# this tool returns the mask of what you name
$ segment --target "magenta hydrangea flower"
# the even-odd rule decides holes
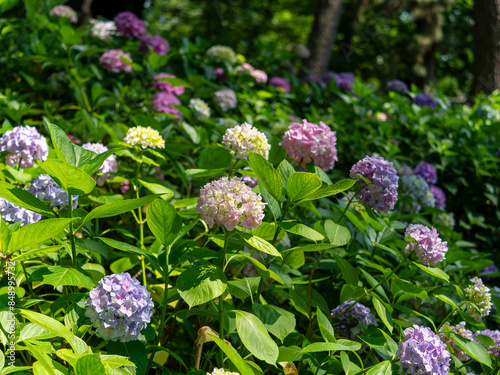
[[[289,128],[285,133],[282,142],[279,143],[286,151],[287,156],[294,159],[299,163],[305,164],[313,161],[314,164],[326,171],[332,169],[337,160],[338,162],[336,144],[336,132],[331,130],[325,123],[321,122],[318,124],[310,123],[304,119],[302,124],[298,123],[292,123]]]
[[[340,319],[343,323],[337,328],[346,336],[355,339],[358,334],[362,333],[362,327],[360,326],[366,327],[373,325],[377,326],[377,322],[374,316],[371,312],[369,308],[360,303],[356,303],[354,300],[350,300],[341,304],[331,311],[331,315]],[[350,308],[353,303],[354,307]],[[345,312],[349,307],[349,311]]]
[[[116,173],[118,170],[118,163],[115,155],[112,155],[107,158],[99,169],[99,170],[103,175],[99,176],[96,181],[99,186],[103,185],[105,181],[112,178],[108,173]],[[87,143],[82,145],[82,148],[92,151],[98,154],[101,154],[108,151],[108,147],[107,147],[100,143]]]
[[[437,375],[447,375],[449,370],[450,354],[447,350],[445,345],[436,334],[426,327],[415,325],[404,330],[405,337],[404,341],[400,342],[398,348],[396,355],[400,357],[400,363],[401,369],[409,369],[404,374]]]
[[[181,105],[181,103],[177,97],[173,94],[164,91],[160,91],[154,96],[152,100],[153,104],[152,106],[154,111],[161,112],[168,114],[176,115],[179,119],[182,119],[183,115],[178,109],[173,106],[176,105]]]
[[[159,55],[167,55],[170,50],[169,44],[167,40],[160,36],[149,36],[142,39],[139,48],[141,52],[148,54],[150,53],[150,47],[153,51],[153,52]]]
[[[416,166],[413,172],[413,173],[420,176],[425,179],[428,184],[436,184],[438,180],[437,169],[430,164],[426,162],[422,162]]]
[[[121,12],[114,17],[114,20],[118,33],[130,39],[139,39],[143,37],[146,32],[146,28],[144,22],[138,17],[134,14],[130,12]]]
[[[453,350],[454,355],[460,360],[464,362],[469,360],[470,358],[468,354],[456,344],[455,340],[451,337],[447,338],[444,332],[442,327],[441,327],[438,335],[443,343],[448,346],[450,346]],[[463,321],[455,326],[451,326],[447,321],[445,325],[449,326],[450,330],[454,333],[468,339],[473,340],[473,333],[469,330],[465,328],[466,323]]]
[[[126,63],[123,59],[127,60],[130,63],[132,63],[132,59],[130,55],[120,50],[115,49],[111,49],[103,53],[100,59],[100,63],[104,69],[117,73],[122,71],[127,72],[132,72],[132,66]]]
[[[7,151],[11,153],[6,159],[6,164],[10,166],[19,166],[23,168],[29,168],[34,164],[34,160],[38,160],[43,161],[47,159],[48,155],[48,145],[45,137],[39,134],[35,127],[25,126],[18,126],[13,129],[6,131],[0,139],[0,151]]]
[[[0,198],[0,214],[5,221],[12,222],[22,222],[21,226],[33,223],[41,220],[42,216],[39,214],[21,207],[1,197]]]
[[[176,77],[177,76],[165,73],[158,73],[154,78],[153,86],[159,91],[167,92],[168,93],[177,96],[184,94],[185,90],[184,86],[174,86],[170,83],[161,79],[167,78],[171,78],[175,79]]]
[[[494,342],[497,347],[500,347],[500,330],[494,330],[486,329],[486,330],[474,332],[474,336],[480,335],[484,335],[490,337]],[[500,349],[497,348],[492,346],[487,348],[488,352],[489,353],[498,357],[500,357]],[[477,339],[474,340],[477,341]]]
[[[427,265],[436,266],[437,264],[445,259],[445,255],[448,250],[446,241],[442,242],[435,228],[430,229],[427,227],[420,224],[411,224],[406,228],[405,237],[409,237],[414,240],[407,245],[405,249],[407,253],[415,250],[416,255],[420,258],[423,264]]]
[[[64,209],[68,207],[68,194],[47,174],[43,174],[32,180],[30,186],[27,190],[29,192],[39,199],[50,203],[50,207],[57,207],[60,209]],[[78,196],[72,196],[72,206],[74,210],[78,205]]]
[[[72,8],[68,6],[64,5],[57,5],[50,11],[49,15],[51,16],[55,16],[61,18],[68,18],[73,23],[77,23],[78,19],[76,11]]]
[[[106,276],[98,282],[100,284],[89,292],[89,297],[86,302],[87,307],[85,315],[92,320],[93,327],[97,328],[97,332],[100,337],[114,341],[126,342],[140,339],[140,331],[146,328],[151,318],[154,305],[149,292],[138,280],[133,278],[127,273],[122,273]]]
[[[393,163],[388,161],[381,157],[368,156],[359,161],[351,168],[350,177],[356,179],[356,175],[358,174],[368,179],[371,183],[366,185],[360,192],[362,201],[378,212],[386,212],[394,208],[398,198],[398,182],[399,178],[396,171],[393,166]],[[356,180],[362,185],[367,184],[361,179]]]
[[[272,77],[269,82],[270,85],[274,86],[274,87],[282,90],[287,93],[291,92],[290,91],[290,85],[284,78],[278,77]]]
[[[197,203],[197,209],[209,227],[212,229],[214,222],[220,226],[225,226],[227,230],[232,231],[238,225],[250,229],[255,229],[260,225],[264,216],[264,211],[265,203],[262,202],[261,196],[256,194],[239,178],[235,177],[230,180],[226,177],[222,177],[221,179],[213,181],[205,185],[200,191],[200,196]]]
[[[446,205],[446,196],[443,190],[435,185],[430,185],[430,189],[434,197],[435,202],[435,206],[436,208],[445,209]]]
[[[120,183],[120,188],[119,188],[121,193],[124,194],[130,189],[130,185],[131,185],[130,181],[127,180]]]
[[[268,77],[266,73],[264,71],[260,70],[251,70],[249,74],[253,77],[254,77],[257,83],[266,83],[268,79]]]

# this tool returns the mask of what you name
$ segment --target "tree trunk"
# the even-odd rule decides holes
[[[332,50],[332,46],[335,40],[336,33],[338,28],[343,0],[318,0],[315,15],[314,23],[308,41],[308,47],[311,53],[309,58],[305,62],[306,67],[309,71],[309,74],[315,77],[319,77],[327,72],[328,64]]]
[[[475,95],[482,91],[487,94],[489,94],[496,89],[500,89],[500,0],[474,0],[474,22],[473,38],[474,42],[473,47],[474,60],[473,67],[474,78],[470,94]]]

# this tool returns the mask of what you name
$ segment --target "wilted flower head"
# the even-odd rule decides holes
[[[89,297],[86,302],[87,307],[85,315],[92,320],[93,327],[97,328],[97,332],[100,337],[114,341],[126,342],[140,339],[140,331],[146,328],[151,318],[154,305],[149,292],[138,280],[133,278],[127,273],[122,273],[106,276],[98,282],[100,284],[89,292]]]
[[[32,180],[30,187],[26,190],[39,199],[45,201],[49,202],[51,207],[57,207],[60,209],[64,209],[68,207],[68,194],[47,174],[43,174]],[[77,207],[78,203],[78,196],[72,196],[72,205],[73,209]]]
[[[57,5],[50,11],[49,15],[51,16],[55,16],[61,18],[66,18],[70,19],[72,23],[77,23],[78,19],[76,11],[72,8],[68,6],[64,5]]]
[[[233,90],[229,89],[223,89],[214,92],[214,100],[220,104],[221,110],[225,112],[229,110],[229,109],[233,109],[237,107],[238,102],[236,94]]]
[[[331,315],[338,318],[344,323],[339,326],[339,330],[345,335],[353,339],[362,331],[361,325],[365,327],[372,325],[377,326],[377,322],[373,314],[371,314],[370,309],[360,303],[356,303],[354,300],[350,300],[343,303],[332,310]],[[351,308],[349,307],[353,304],[355,305]]]
[[[427,227],[420,224],[411,224],[407,227],[404,238],[409,237],[414,240],[409,243],[406,247],[406,252],[410,252],[414,249],[416,254],[421,260],[423,264],[435,266],[445,258],[445,255],[448,250],[446,241],[442,242],[435,228],[430,229]]]
[[[432,109],[436,109],[437,103],[437,101],[432,97],[424,93],[418,93],[413,99],[413,103],[416,104],[421,107],[431,107]]]
[[[118,164],[116,159],[116,155],[112,155],[107,158],[99,169],[99,173],[100,172],[104,174],[96,179],[99,186],[102,186],[107,179],[112,178],[106,173],[116,173],[118,170]],[[82,148],[92,151],[98,154],[101,154],[108,151],[108,147],[107,147],[100,143],[87,143],[82,145]]]
[[[212,373],[208,373],[205,375],[240,375],[239,373],[235,372],[230,372],[223,370],[225,369],[214,368],[214,369]]]
[[[115,36],[117,31],[115,21],[103,21],[95,19],[91,19],[89,22],[91,25],[91,35],[105,41],[109,42],[114,34]]]
[[[268,77],[266,73],[264,71],[260,70],[252,70],[250,73],[251,76],[254,77],[257,83],[266,83],[268,79]]]
[[[232,154],[236,154],[236,159],[247,159],[250,151],[252,151],[268,159],[270,147],[271,147],[265,135],[254,127],[246,122],[233,128],[227,129],[223,137],[223,143],[226,149],[230,149]]]
[[[128,64],[132,64],[132,59],[130,55],[120,50],[115,49],[111,49],[103,53],[100,59],[100,63],[104,69],[117,73],[121,71],[128,72],[132,72],[132,66]],[[128,63],[123,60],[124,58]]]
[[[124,140],[127,143],[131,145],[139,145],[144,149],[149,147],[152,148],[165,148],[165,142],[164,140],[158,131],[153,129],[150,126],[146,127],[138,126],[129,129]]]
[[[169,44],[167,40],[160,36],[147,36],[149,37],[142,38],[140,43],[139,50],[144,53],[149,54],[151,48],[155,54],[162,55],[167,55],[170,50]]]
[[[139,39],[143,37],[146,32],[146,28],[144,22],[134,14],[130,12],[121,12],[115,16],[114,21],[118,32],[122,35],[130,39]]]
[[[439,337],[426,327],[415,325],[404,330],[405,340],[399,343],[398,350],[396,355],[400,357],[401,369],[408,369],[405,374],[438,375],[447,375],[449,370],[450,354],[446,349],[446,345],[441,341]]]
[[[23,168],[29,168],[34,164],[34,160],[38,160],[43,161],[47,159],[48,153],[48,145],[45,137],[39,134],[35,127],[25,126],[18,126],[13,129],[6,131],[0,139],[0,151],[7,151],[11,153],[6,159],[6,165],[15,166],[19,165]]]
[[[286,151],[287,156],[294,159],[299,163],[305,164],[313,161],[314,164],[326,171],[333,168],[336,161],[338,162],[336,144],[336,132],[331,130],[325,123],[321,122],[318,124],[310,123],[304,119],[302,124],[298,123],[292,123],[287,131],[286,131],[280,144]]]
[[[443,331],[443,327],[441,327],[438,335],[441,340],[444,344],[453,348],[454,354],[459,360],[464,362],[470,359],[469,355],[455,343],[455,340],[451,337],[448,339]],[[465,328],[466,323],[463,321],[455,326],[450,326],[449,322],[445,322],[445,325],[449,326],[450,330],[454,333],[472,341],[473,337],[473,333]]]
[[[166,81],[161,80],[163,79],[170,78],[174,79],[177,77],[174,75],[169,74],[165,73],[158,73],[154,78],[153,86],[159,91],[161,91],[169,93],[174,95],[179,96],[183,94],[185,90],[184,86],[174,86],[170,83]]]
[[[38,221],[42,218],[40,214],[34,212],[21,207],[14,204],[4,198],[0,197],[0,214],[5,221],[12,222],[23,222],[22,225],[30,224]]]
[[[429,207],[435,207],[435,200],[429,185],[421,176],[415,175],[405,175],[401,177],[401,193],[403,196],[407,196],[413,199],[411,207],[403,206],[402,209],[409,212],[414,213],[419,213],[422,207],[422,206]]]
[[[206,102],[201,99],[197,98],[192,98],[191,100],[190,98],[189,106],[193,111],[197,119],[201,121],[205,120],[209,118],[210,118],[211,111],[210,108]]]
[[[284,92],[289,93],[290,91],[290,85],[284,78],[278,77],[272,77],[269,82],[269,84],[279,89],[282,89]]]
[[[435,202],[435,207],[440,209],[444,209],[446,206],[446,196],[443,190],[435,185],[430,185],[430,189],[433,195]]]
[[[436,168],[434,167],[430,164],[426,162],[423,162],[419,164],[415,168],[413,172],[416,175],[418,175],[425,179],[428,184],[436,184],[438,179],[437,172]]]
[[[483,335],[490,337],[494,342],[497,347],[500,347],[500,330],[491,330],[487,329],[482,331],[478,331],[474,333],[474,336]],[[487,348],[489,354],[496,355],[494,356],[500,357],[500,349],[497,348],[492,346]]]
[[[247,228],[255,229],[260,225],[264,216],[264,211],[265,203],[262,202],[261,196],[254,193],[249,186],[242,182],[240,178],[234,177],[231,181],[226,177],[222,177],[221,179],[213,181],[205,185],[200,191],[200,196],[197,203],[197,209],[209,227],[212,229],[214,222],[220,226],[224,225],[227,230],[231,231],[238,225]]]
[[[218,45],[214,45],[207,50],[207,57],[213,61],[217,63],[223,63],[229,65],[236,64],[237,60],[236,54],[232,48],[226,46]]]
[[[152,100],[152,107],[155,111],[173,115],[177,116],[180,119],[182,119],[183,115],[178,109],[173,106],[176,105],[181,105],[181,103],[177,97],[177,96],[173,94],[168,92],[161,91],[156,93]]]
[[[405,94],[409,90],[408,89],[407,85],[403,81],[395,79],[387,82],[386,87],[385,87],[387,91],[393,91],[400,94]]]
[[[396,171],[393,166],[393,163],[388,161],[381,157],[368,156],[359,161],[351,168],[350,177],[355,179],[357,173],[372,182],[361,190],[361,200],[375,210],[379,212],[386,212],[394,208],[398,198],[398,182],[399,178]],[[356,180],[363,185],[367,184],[361,179]]]
[[[469,280],[475,284],[469,286],[465,289],[467,305],[467,312],[471,317],[477,321],[481,320],[481,318],[489,315],[491,310],[491,296],[490,289],[484,285],[482,279],[477,277],[473,277],[475,278]],[[471,303],[475,304],[479,310],[478,312],[475,307],[471,305]]]

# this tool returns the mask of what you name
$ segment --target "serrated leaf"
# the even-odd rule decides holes
[[[99,354],[87,354],[78,358],[75,368],[75,375],[90,375],[88,374],[97,375],[106,375],[105,369],[101,361]]]
[[[222,295],[227,287],[225,274],[220,268],[207,263],[205,264],[196,264],[181,273],[177,279],[177,286],[179,294],[190,307],[200,305],[208,302]]]
[[[492,364],[490,356],[487,350],[481,345],[477,343],[472,340],[465,338],[450,331],[450,336],[454,339],[456,344],[474,359],[479,362],[491,368]]]
[[[38,281],[56,287],[63,285],[80,286],[91,290],[95,285],[90,276],[87,275],[82,269],[78,268],[57,266],[40,267],[34,271],[31,276],[34,281]]]
[[[308,345],[302,349],[302,353],[326,352],[329,351],[356,351],[361,348],[361,344],[353,341],[345,340],[338,340],[338,343],[331,343],[321,342],[313,343]]]
[[[306,198],[312,194],[316,191],[321,187],[322,183],[318,176],[314,173],[298,172],[294,172],[289,176],[287,184],[287,191],[291,202],[298,202]]]
[[[324,226],[327,236],[329,240],[332,245],[340,246],[344,246],[349,242],[351,238],[351,234],[348,228],[344,226],[337,224],[331,220],[326,220]]]
[[[265,158],[260,155],[250,151],[249,154],[249,160],[250,166],[252,170],[257,176],[258,180],[265,188],[277,201],[280,206],[285,197],[284,190],[285,192],[285,187],[283,182],[280,176],[276,170]]]
[[[257,236],[244,233],[240,232],[239,234],[242,239],[249,245],[255,249],[263,252],[270,255],[282,258],[281,254],[279,252],[275,247],[265,240]]]
[[[377,298],[373,298],[373,303],[376,311],[380,318],[384,324],[388,329],[391,334],[393,330],[393,324],[392,317],[390,312],[383,302],[382,302]]]
[[[54,180],[58,185],[70,195],[84,195],[90,193],[94,189],[96,182],[90,175],[83,171],[81,169],[70,164],[65,161],[56,159],[48,159],[45,161],[40,163],[40,165]]]
[[[299,235],[309,239],[313,241],[320,241],[324,239],[323,235],[315,230],[303,224],[295,222],[278,222],[278,225],[286,231],[290,233]]]
[[[154,236],[166,247],[170,246],[182,227],[182,221],[175,208],[169,203],[160,199],[155,199],[149,206],[147,212],[147,223]]]
[[[258,303],[254,303],[253,308],[257,316],[262,322],[269,332],[271,333],[282,341],[295,329],[296,322],[294,314],[288,311],[273,305],[262,305]]]
[[[392,373],[392,366],[391,361],[384,361],[368,369],[366,375],[391,375]]]
[[[438,268],[424,266],[424,265],[414,262],[412,263],[428,274],[445,281],[448,282],[449,280],[449,276],[442,270]]]
[[[295,170],[293,166],[285,159],[279,164],[279,165],[277,169],[278,173],[280,176],[285,186],[286,189],[287,187],[288,180],[291,174],[295,172]]]
[[[334,330],[330,322],[324,313],[318,308],[316,312],[316,314],[318,325],[320,329],[321,334],[323,338],[326,342],[331,342],[336,343],[337,341],[334,334]]]
[[[41,201],[32,194],[22,189],[16,187],[4,181],[0,181],[0,196],[13,203],[21,207],[25,208],[29,210],[51,218],[56,216],[53,213],[50,209],[48,202]]]
[[[320,188],[311,195],[303,200],[314,200],[319,199],[338,194],[345,191],[350,189],[357,181],[349,179],[345,179],[339,181],[335,184]]]

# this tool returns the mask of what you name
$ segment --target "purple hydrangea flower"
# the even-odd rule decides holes
[[[241,180],[243,182],[249,186],[251,188],[253,188],[257,186],[258,185],[258,181],[257,178],[249,177],[251,176],[242,175]],[[250,170],[250,168],[251,167],[247,166],[242,169],[246,170]]]
[[[130,39],[139,39],[143,37],[146,32],[146,28],[144,22],[134,14],[130,12],[121,12],[115,16],[114,20],[118,33]]]
[[[354,300],[350,300],[343,303],[332,310],[331,315],[338,318],[343,323],[338,327],[341,332],[352,339],[355,339],[357,335],[362,332],[361,326],[366,327],[373,325],[377,326],[377,322],[373,314],[371,314],[370,309],[360,303],[355,303]],[[354,302],[355,304],[351,309],[350,307]],[[349,307],[350,309],[346,311]]]
[[[436,184],[438,180],[437,169],[430,164],[426,162],[423,162],[419,164],[416,167],[413,172],[416,175],[423,177],[428,184]]]
[[[294,159],[299,163],[304,164],[308,163],[312,161],[319,167],[326,171],[332,169],[336,160],[338,162],[336,144],[336,132],[331,130],[325,123],[321,122],[318,124],[310,123],[303,118],[303,123],[292,123],[289,128],[285,133],[283,139],[280,144],[286,151],[287,156]]]
[[[435,185],[431,185],[430,188],[435,200],[435,206],[436,208],[445,209],[446,205],[446,196],[443,190]]]
[[[480,272],[483,273],[495,273],[499,271],[498,267],[496,265],[492,265],[485,268]],[[495,280],[496,278],[497,277],[486,276],[482,276],[482,279],[487,282],[491,282]]]
[[[26,190],[39,199],[45,201],[49,202],[51,207],[57,207],[60,209],[64,209],[68,207],[68,194],[47,174],[43,174],[32,180],[30,187]],[[78,205],[78,196],[72,196],[72,206],[74,210]]]
[[[6,164],[12,166],[19,166],[23,168],[29,168],[34,164],[34,160],[38,160],[43,161],[47,159],[48,153],[48,145],[45,137],[39,134],[35,127],[25,126],[18,126],[13,129],[6,131],[0,139],[0,151],[7,151],[11,153],[6,159]]]
[[[118,170],[118,165],[116,155],[112,155],[107,158],[99,169],[99,171],[103,174],[97,178],[97,185],[102,186],[106,180],[113,178],[107,173],[116,173]],[[92,151],[98,154],[101,154],[108,151],[108,147],[107,147],[100,143],[87,143],[82,145],[82,148]]]
[[[399,178],[396,171],[393,166],[393,163],[388,161],[381,157],[368,156],[359,161],[351,168],[350,177],[355,179],[356,173],[368,179],[371,183],[367,185],[360,192],[362,201],[378,212],[386,212],[394,208],[398,198],[398,182]],[[360,184],[365,185],[365,182],[361,179],[357,179]]]
[[[174,75],[169,74],[165,73],[158,73],[154,78],[153,86],[159,91],[167,92],[168,93],[177,96],[184,94],[185,90],[184,86],[174,86],[170,83],[166,81],[162,81],[162,79],[167,78],[176,78],[176,76]]]
[[[355,77],[353,73],[345,72],[341,72],[343,73],[334,74],[333,77],[334,77],[337,88],[341,91],[348,92],[352,92],[355,81]]]
[[[115,49],[111,49],[103,53],[100,59],[100,63],[104,69],[117,73],[122,71],[127,72],[132,72],[132,66],[123,61],[122,57],[130,63],[132,63],[132,59],[130,55],[120,50]]]
[[[308,76],[306,80],[309,82],[311,82],[315,83],[321,87],[321,88],[325,88],[326,86],[325,82],[320,78],[311,75],[309,76]]]
[[[149,36],[142,39],[139,48],[140,51],[144,53],[149,54],[151,48],[155,54],[162,55],[167,55],[170,50],[169,44],[167,40],[160,36]]]
[[[385,88],[388,91],[393,91],[400,94],[404,95],[408,91],[408,87],[403,81],[396,79],[387,82]]]
[[[224,89],[214,92],[214,100],[219,103],[221,110],[225,112],[229,110],[229,109],[233,109],[237,107],[238,102],[236,94],[233,90],[229,89]]]
[[[424,93],[418,93],[413,99],[413,103],[416,104],[421,107],[431,107],[432,109],[436,109],[437,103],[437,101],[432,97],[431,96]]]
[[[415,325],[404,330],[405,340],[399,343],[398,350],[396,355],[400,357],[401,369],[408,369],[405,374],[438,375],[447,375],[449,370],[450,354],[446,349],[446,345],[441,341],[439,337],[426,327]]]
[[[415,250],[416,255],[420,258],[423,264],[428,265],[436,266],[437,264],[445,259],[445,255],[448,250],[446,241],[444,242],[440,239],[436,229],[432,227],[432,230],[427,227],[420,224],[411,224],[407,227],[404,238],[409,237],[414,240],[407,245],[405,249],[407,253]]]
[[[486,329],[486,330],[474,332],[474,336],[480,335],[484,335],[489,337],[493,340],[497,347],[499,347],[500,345],[500,330],[494,330]],[[500,357],[500,349],[499,349],[495,347],[489,347],[487,352],[498,357]]]
[[[284,78],[278,77],[272,77],[268,83],[276,88],[281,89],[285,92],[288,93],[290,92],[290,85]]]
[[[0,197],[0,214],[5,221],[12,222],[22,222],[22,225],[30,224],[38,221],[42,218],[40,214],[34,212],[21,207],[16,205],[5,199]]]
[[[99,281],[99,285],[90,291],[89,296],[86,302],[87,307],[85,315],[91,319],[93,323],[93,327],[97,328],[97,332],[100,337],[114,341],[125,342],[140,339],[140,331],[146,328],[151,318],[154,305],[149,292],[138,280],[133,278],[127,273],[121,273],[106,276]]]
[[[68,18],[73,23],[77,23],[78,19],[76,11],[72,8],[68,6],[64,5],[57,5],[50,11],[49,15],[51,16],[55,16],[61,18]]]
[[[181,105],[181,103],[177,97],[173,94],[164,91],[160,91],[152,98],[153,104],[152,106],[155,111],[174,115],[181,119],[182,119],[183,115],[178,109],[173,106],[176,105]]]
[[[500,148],[499,148],[496,153],[496,156],[500,157]]]
[[[462,349],[457,345],[456,346],[455,340],[451,337],[448,339],[443,331],[443,327],[441,327],[438,335],[444,344],[453,348],[453,352],[456,357],[460,360],[464,362],[469,360],[470,356]],[[472,341],[473,337],[473,333],[469,330],[465,328],[466,323],[463,321],[455,326],[450,326],[449,322],[446,322],[445,325],[449,326],[450,330],[454,333]]]

